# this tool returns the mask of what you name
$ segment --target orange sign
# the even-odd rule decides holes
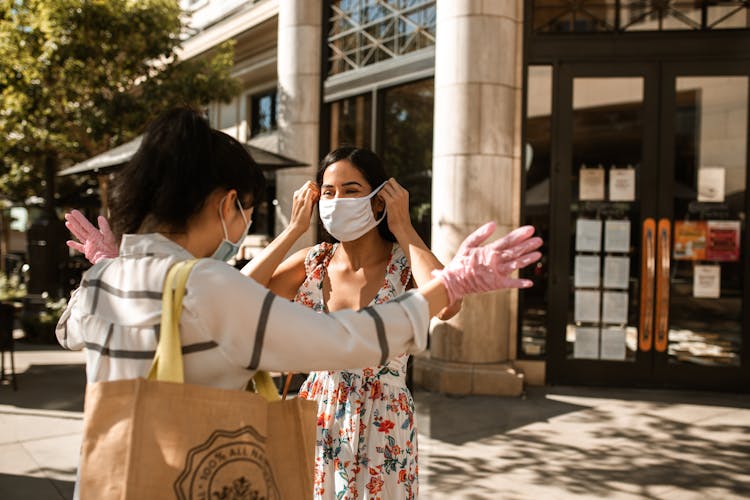
[[[674,237],[674,260],[704,260],[706,257],[707,225],[705,221],[675,221],[673,239]]]

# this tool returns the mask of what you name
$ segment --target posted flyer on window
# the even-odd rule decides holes
[[[717,262],[738,262],[740,259],[740,221],[707,221],[706,260]]]
[[[699,169],[698,176],[698,193],[697,197],[699,202],[724,202],[725,198],[725,169],[722,167],[704,167]]]
[[[600,220],[578,219],[576,225],[576,251],[583,252],[601,252],[601,242],[602,224]]]
[[[694,265],[693,282],[693,296],[697,298],[719,298],[721,289],[721,269],[720,265]]]
[[[574,358],[579,359],[599,359],[599,328],[583,327],[578,327],[576,330],[576,334],[574,346]]]
[[[628,253],[630,250],[631,224],[629,220],[607,220],[605,223],[605,252],[611,252]]]
[[[674,228],[674,260],[704,260],[706,256],[707,223],[704,221],[675,221]]]
[[[580,255],[575,257],[574,286],[577,287],[582,287],[597,288],[600,284],[600,256],[580,256]]]
[[[579,170],[579,199],[585,201],[600,201],[605,199],[605,170],[602,168],[583,168]]]
[[[609,170],[609,201],[621,201],[630,202],[635,200],[636,186],[635,168],[614,168]]]

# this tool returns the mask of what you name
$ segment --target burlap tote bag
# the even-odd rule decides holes
[[[314,402],[297,399],[269,402],[259,395],[241,391],[225,390],[183,383],[183,369],[179,335],[179,321],[186,280],[195,261],[186,261],[173,266],[165,281],[160,339],[149,379],[124,380],[88,384],[86,394],[79,490],[81,500],[135,499],[140,500],[177,498],[194,500],[235,499],[304,499],[312,497],[316,406]]]

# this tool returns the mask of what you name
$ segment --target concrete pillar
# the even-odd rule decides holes
[[[432,214],[432,239],[434,252],[445,263],[452,258],[461,241],[476,228],[488,220],[495,220],[498,224],[497,236],[503,235],[518,225],[520,201],[520,132],[522,52],[521,47],[523,2],[519,0],[437,0],[437,38],[436,47]],[[430,354],[415,360],[415,381],[429,389],[448,393],[514,395],[521,394],[523,383],[522,376],[514,371],[509,362],[515,355],[517,293],[505,291],[466,298],[460,314],[447,322],[433,321]]]
[[[293,191],[297,189],[306,181],[314,178],[319,157],[318,144],[320,120],[320,89],[322,0],[279,0],[278,29],[278,50],[277,63],[279,98],[278,132],[279,136],[279,151],[286,156],[309,163],[311,167],[281,170],[277,175],[277,197],[283,214],[288,218],[291,212]],[[314,231],[310,230],[297,244],[293,250],[312,245],[315,239]]]

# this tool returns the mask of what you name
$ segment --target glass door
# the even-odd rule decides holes
[[[736,390],[747,389],[750,378],[750,311],[745,307],[750,276],[745,254],[750,243],[745,226],[749,199],[747,194],[749,69],[749,65],[711,64],[561,64],[556,79],[555,157],[551,175],[551,205],[549,337],[548,381],[591,385],[666,386]]]
[[[747,180],[748,158],[748,97],[750,93],[750,75],[746,65],[713,63],[698,65],[665,65],[663,72],[662,103],[662,175],[659,211],[664,231],[671,236],[671,244],[666,244],[657,258],[663,263],[657,281],[657,294],[664,305],[656,308],[655,358],[655,378],[670,384],[721,389],[747,389],[749,381],[747,295],[748,278],[746,217],[748,205]]]
[[[641,235],[644,223],[656,207],[658,168],[657,148],[658,120],[658,69],[655,65],[639,64],[611,66],[578,64],[560,66],[557,83],[557,136],[556,159],[552,174],[552,223],[550,279],[550,357],[548,363],[549,380],[554,383],[611,384],[646,384],[651,370],[651,355],[640,347],[645,334],[641,309],[643,284],[646,271],[641,264],[644,254]]]

